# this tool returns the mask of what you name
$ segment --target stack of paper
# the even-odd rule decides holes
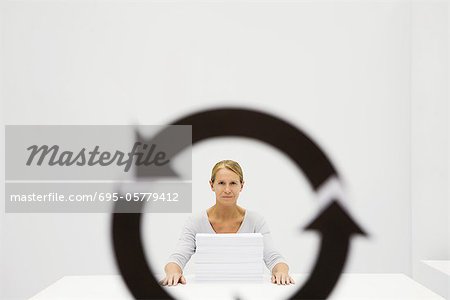
[[[243,280],[247,281],[262,280],[264,267],[263,262],[263,237],[261,233],[242,233],[238,234],[196,234],[196,247],[195,264],[196,280],[220,281],[229,280]]]

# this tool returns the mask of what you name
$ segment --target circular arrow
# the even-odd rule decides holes
[[[217,137],[232,136],[245,137],[259,140],[275,147],[290,157],[299,169],[303,171],[308,181],[316,192],[320,189],[321,185],[330,178],[334,177],[339,178],[336,170],[324,153],[315,143],[296,127],[278,118],[258,111],[235,108],[225,108],[198,112],[174,121],[171,125],[192,125],[192,145],[206,139]],[[321,247],[312,272],[304,284],[290,299],[325,299],[332,291],[342,271],[346,261],[350,242],[350,237],[354,234],[366,235],[337,201],[345,199],[331,199],[330,204],[304,229],[320,231],[321,236]],[[114,213],[112,225],[113,242],[116,260],[125,282],[135,298],[140,299],[173,299],[160,285],[157,280],[150,271],[149,264],[146,260],[141,239],[141,213],[129,214]],[[181,145],[179,151],[190,145]],[[138,172],[138,176],[146,176]],[[159,135],[165,135],[163,130]],[[124,204],[116,202],[117,206]]]

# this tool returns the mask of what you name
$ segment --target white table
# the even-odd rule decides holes
[[[445,274],[450,277],[450,260],[425,260],[422,262],[437,270]]]
[[[448,300],[450,297],[450,260],[423,260],[423,265],[419,265],[418,269],[420,276],[420,282],[425,286],[439,294]]]
[[[422,286],[403,274],[343,274],[340,279],[330,298],[335,300],[348,299],[356,300],[363,299],[402,299],[406,300],[421,299],[445,299]],[[194,276],[186,276],[188,284],[164,288],[177,299],[234,299],[237,295],[241,299],[284,299],[295,292],[306,279],[308,275],[294,274],[296,285],[282,286],[271,284],[268,280],[263,283],[219,283],[197,282]],[[100,276],[65,276],[30,299],[32,300],[53,299],[133,299],[119,275],[104,275]]]

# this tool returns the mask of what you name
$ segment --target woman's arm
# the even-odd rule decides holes
[[[265,263],[268,268],[272,273],[272,282],[276,284],[288,284],[295,283],[293,279],[289,275],[289,268],[285,260],[277,250],[273,244],[270,231],[268,226],[263,217],[260,217],[257,223],[257,232],[263,233],[264,249],[264,259]]]
[[[294,284],[295,282],[289,274],[289,268],[287,264],[282,262],[275,265],[272,270],[272,283],[285,285],[286,284]]]
[[[188,218],[184,225],[182,232],[179,239],[175,250],[170,256],[167,263],[164,268],[166,275],[160,282],[160,284],[165,285],[176,285],[179,283],[185,284],[186,280],[183,274],[182,270],[185,266],[195,251],[195,235],[196,233],[194,221],[192,218]]]

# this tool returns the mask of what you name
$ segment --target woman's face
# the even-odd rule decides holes
[[[235,205],[243,186],[241,183],[237,174],[230,170],[225,168],[221,168],[216,174],[216,177],[214,183],[210,181],[211,188],[214,192],[216,196],[216,202],[225,205]]]

